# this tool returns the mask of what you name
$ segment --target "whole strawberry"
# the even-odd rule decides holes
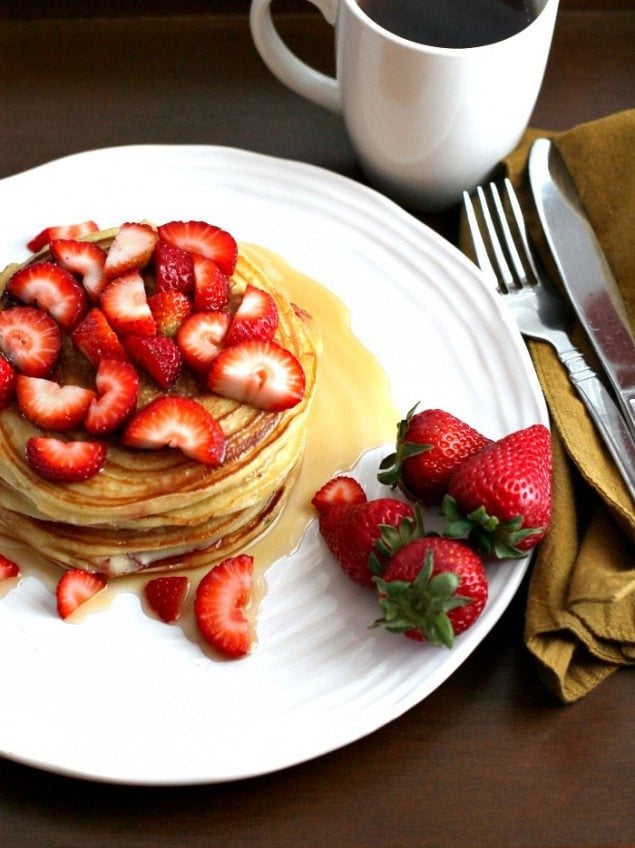
[[[383,484],[396,485],[409,497],[427,505],[440,504],[445,494],[451,476],[464,460],[492,442],[464,422],[446,411],[439,409],[427,409],[415,414],[416,405],[398,425],[396,451],[382,461],[378,478]]]
[[[379,555],[375,548],[385,524],[397,529],[404,519],[413,520],[413,511],[409,504],[394,498],[381,498],[368,501],[362,487],[351,478],[341,477],[328,482],[314,497],[312,501],[319,514],[319,530],[329,549],[345,573],[356,583],[372,589],[374,572],[368,567],[372,556],[374,564]]]
[[[432,535],[417,538],[400,547],[386,567],[383,578],[375,578],[383,614],[374,624],[396,633],[402,633],[409,638],[435,645],[451,647],[455,636],[469,628],[481,614],[488,598],[488,582],[482,559],[464,543]]]
[[[484,448],[477,456],[467,459],[452,476],[443,507],[444,513],[449,522],[444,530],[444,536],[467,539],[480,551],[501,558],[518,557],[541,541],[547,533],[551,516],[551,489],[552,461],[550,432],[542,425],[538,424],[514,432]]]

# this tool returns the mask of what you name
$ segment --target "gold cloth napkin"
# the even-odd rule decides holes
[[[537,550],[530,579],[525,624],[525,644],[537,660],[540,674],[548,688],[567,704],[585,695],[619,667],[635,662],[635,514],[632,501],[621,478],[551,346],[531,341],[527,344],[550,411],[552,426],[554,461],[552,527]],[[503,163],[518,192],[532,236],[556,284],[558,279],[539,225],[527,183],[526,164],[530,145],[537,136],[551,136],[565,159],[592,224],[620,288],[632,326],[635,317],[635,110],[630,110],[556,134],[529,129],[517,149]],[[576,325],[570,333],[575,344],[582,350],[591,366],[602,372],[582,329]]]

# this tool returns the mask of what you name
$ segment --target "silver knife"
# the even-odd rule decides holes
[[[585,330],[614,389],[631,437],[635,440],[635,342],[616,282],[600,245],[591,226],[565,162],[556,147],[549,139],[540,138],[532,145],[528,165],[530,184],[542,227],[564,287],[579,320]]]

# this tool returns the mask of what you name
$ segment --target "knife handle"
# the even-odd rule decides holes
[[[568,371],[571,382],[578,392],[618,468],[632,498],[635,502],[635,443],[623,418],[614,400],[596,374],[587,364],[582,354],[576,349],[558,352],[558,357]]]

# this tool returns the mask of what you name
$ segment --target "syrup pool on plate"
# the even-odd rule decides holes
[[[308,425],[306,450],[302,467],[284,510],[275,524],[243,551],[254,556],[254,589],[249,618],[256,623],[258,607],[266,591],[265,571],[279,559],[290,554],[298,547],[308,524],[316,516],[310,501],[315,491],[336,474],[348,472],[366,451],[394,441],[399,414],[391,398],[389,381],[380,364],[352,333],[348,308],[326,288],[288,265],[280,256],[260,246],[242,245],[242,249],[260,265],[277,288],[295,305],[311,316],[321,335],[323,348],[319,366],[317,389]],[[89,613],[106,609],[119,592],[131,592],[143,599],[143,587],[149,578],[161,575],[140,573],[110,580],[106,589],[81,607],[67,621],[79,622]],[[59,569],[47,565],[24,545],[3,539],[0,550],[19,562],[24,574],[36,574],[53,591],[61,573]],[[174,570],[169,573],[185,574],[190,579],[190,591],[180,619],[176,623],[192,641],[201,642],[196,629],[192,607],[196,586],[210,566],[197,569]]]

